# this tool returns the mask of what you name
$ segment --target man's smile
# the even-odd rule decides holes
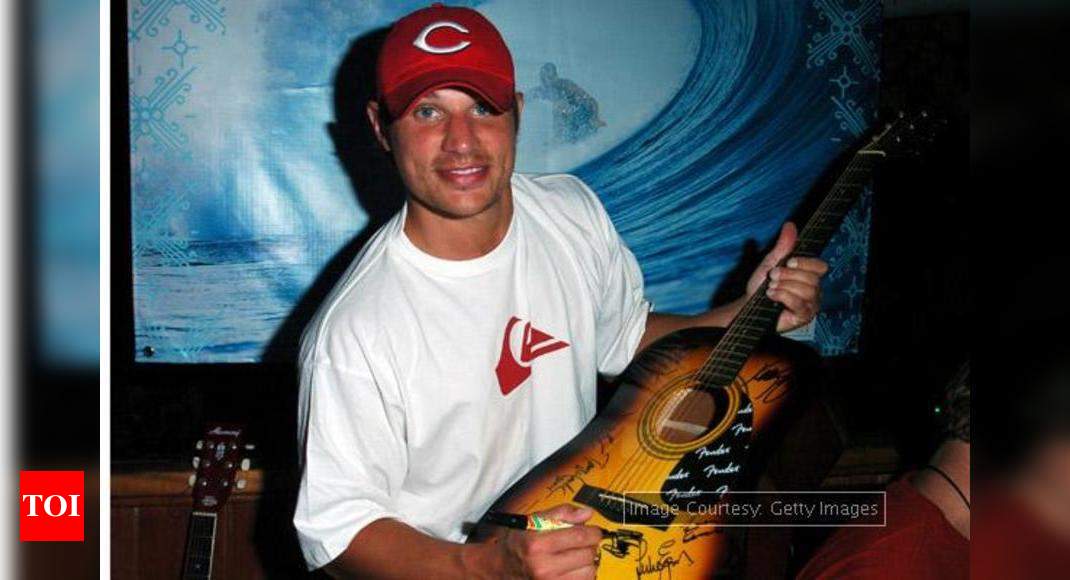
[[[481,184],[486,178],[489,172],[489,166],[485,165],[464,165],[466,166],[449,167],[436,169],[436,173],[444,180],[452,184],[457,187],[466,188]]]

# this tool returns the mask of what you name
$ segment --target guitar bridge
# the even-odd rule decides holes
[[[583,504],[592,508],[605,518],[617,524],[642,525],[662,529],[673,523],[675,516],[666,507],[648,503],[618,493],[585,484],[576,494],[572,501]]]

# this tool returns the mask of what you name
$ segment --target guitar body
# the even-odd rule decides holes
[[[704,504],[710,507],[722,501],[718,492],[746,489],[756,481],[761,464],[802,394],[801,383],[814,358],[812,351],[799,343],[773,335],[761,340],[731,381],[711,380],[702,368],[725,330],[712,328],[692,328],[666,336],[640,353],[617,381],[615,393],[605,409],[582,432],[511,487],[490,510],[529,514],[566,503],[591,507],[596,513],[587,523],[613,532],[600,546],[598,579],[652,576],[678,579],[709,578],[725,567],[735,535],[713,525],[714,517],[694,507]],[[492,526],[479,524],[469,541],[480,541]],[[675,515],[664,513],[672,504],[681,509]],[[661,506],[652,515],[650,506]]]

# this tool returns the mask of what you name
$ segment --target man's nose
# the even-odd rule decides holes
[[[453,116],[447,121],[445,129],[446,133],[443,142],[443,150],[447,152],[466,154],[470,152],[474,147],[477,138],[472,124],[472,120],[464,116]]]

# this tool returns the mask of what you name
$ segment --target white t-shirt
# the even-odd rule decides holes
[[[463,542],[462,522],[475,522],[509,486],[582,430],[596,412],[596,374],[619,375],[633,356],[644,331],[650,304],[644,299],[642,275],[635,258],[621,240],[596,195],[573,175],[512,175],[514,210],[508,233],[494,250],[474,260],[452,261],[433,257],[416,248],[403,232],[404,209],[377,232],[320,309],[303,337],[298,424],[303,471],[294,521],[309,568],[320,568],[341,554],[358,531],[374,520],[390,516],[440,539]]]

